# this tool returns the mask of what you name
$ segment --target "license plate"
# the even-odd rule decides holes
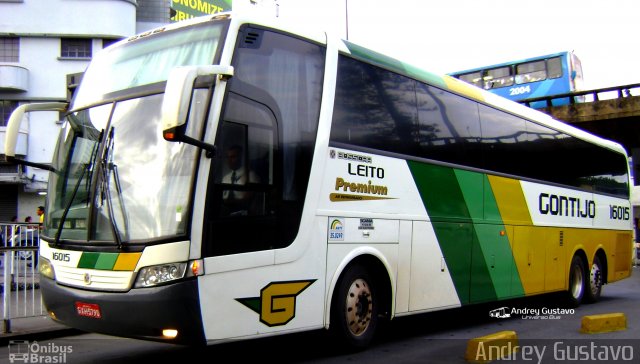
[[[100,308],[98,304],[87,303],[83,302],[75,302],[76,311],[79,316],[87,317],[97,319],[101,319],[101,313]]]

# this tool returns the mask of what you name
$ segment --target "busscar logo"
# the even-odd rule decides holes
[[[260,321],[269,327],[285,325],[295,317],[296,309],[296,297],[312,284],[316,280],[302,280],[300,281],[272,282],[261,289],[259,297],[237,298],[236,300],[260,315]]]

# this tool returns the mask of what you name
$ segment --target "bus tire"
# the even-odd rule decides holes
[[[597,302],[600,298],[603,284],[603,272],[604,274],[603,266],[598,256],[595,256],[589,272],[588,284],[585,291],[585,301],[591,303]]]
[[[337,285],[332,300],[331,308],[330,331],[335,340],[345,349],[361,349],[367,347],[373,339],[378,323],[379,300],[376,286],[369,271],[361,265],[355,265],[348,268],[344,273]]]
[[[586,283],[586,275],[585,266],[582,258],[575,254],[571,263],[569,274],[568,301],[572,307],[576,307],[580,305],[585,295],[585,292],[587,288]]]

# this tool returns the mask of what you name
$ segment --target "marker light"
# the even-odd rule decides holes
[[[200,276],[204,274],[204,268],[203,261],[201,260],[195,260],[190,262],[190,275],[188,272],[188,276]]]
[[[163,337],[168,339],[172,339],[176,338],[178,334],[178,330],[172,329],[163,329],[162,331],[162,335]]]
[[[176,136],[175,133],[173,129],[169,129],[171,130],[167,130],[163,131],[163,138],[168,141],[172,141],[175,140]]]

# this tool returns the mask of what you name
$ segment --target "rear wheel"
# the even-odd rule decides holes
[[[598,256],[595,256],[589,273],[589,283],[586,290],[585,295],[585,301],[593,303],[598,301],[601,295],[602,288],[603,284],[603,274],[604,272],[602,264]]]
[[[569,304],[573,306],[578,306],[582,301],[584,297],[586,288],[585,280],[585,268],[583,260],[578,256],[574,256],[572,260],[569,275],[569,283],[568,294]]]
[[[378,324],[378,301],[377,290],[370,274],[363,266],[356,265],[347,269],[338,283],[332,300],[330,329],[335,339],[348,348],[358,349],[368,346],[373,338]]]

